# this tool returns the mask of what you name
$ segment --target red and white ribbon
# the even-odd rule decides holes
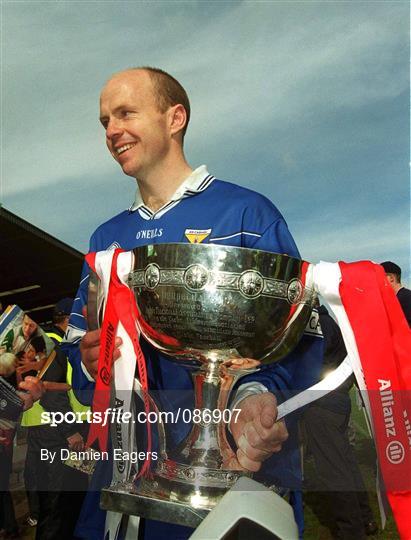
[[[319,263],[311,268],[315,288],[328,303],[335,315],[341,329],[349,358],[326,383],[319,383],[318,390],[326,391],[334,388],[353,371],[362,394],[374,436],[381,470],[388,496],[402,540],[411,539],[411,429],[410,425],[411,409],[411,332],[393,291],[386,280],[382,268],[368,261],[355,263]],[[140,381],[146,394],[148,386],[147,375],[144,358],[141,351],[136,323],[139,316],[132,292],[120,278],[118,274],[126,275],[131,268],[130,254],[117,251],[113,253],[111,266],[105,261],[99,270],[95,255],[88,256],[89,265],[101,276],[105,275],[106,303],[102,334],[94,410],[105,410],[109,405],[112,356],[114,345],[113,333],[124,332],[126,346],[129,350],[125,356],[137,359]],[[283,404],[282,416],[308,402],[301,394],[294,398],[295,402]],[[89,439],[98,438],[102,450],[107,443],[107,434],[96,424]],[[124,373],[132,386],[133,377],[129,375],[135,365],[133,360],[132,364],[125,364],[119,371],[118,380],[124,382]],[[148,446],[147,450],[151,450],[151,432],[147,431]],[[147,472],[149,465],[147,461],[139,474]],[[151,408],[147,397],[144,405],[147,411]],[[118,273],[118,260],[124,268]],[[319,398],[322,392],[310,392]],[[108,265],[110,269],[109,280],[107,270]],[[134,354],[130,354],[130,346]]]
[[[139,341],[139,333],[137,329],[137,323],[139,315],[133,293],[125,283],[124,278],[131,271],[132,253],[121,250],[87,254],[86,259],[90,267],[95,271],[102,281],[105,299],[104,317],[101,332],[100,354],[98,361],[97,377],[93,403],[93,412],[99,412],[104,418],[104,413],[110,406],[110,391],[113,371],[115,375],[115,388],[124,392],[119,401],[124,403],[127,394],[127,407],[123,411],[131,409],[131,397],[134,378],[135,362],[137,366],[140,380],[144,393],[144,402],[146,413],[150,412],[150,405],[148,395],[148,380],[145,360]],[[87,444],[90,447],[97,439],[101,452],[107,449],[109,426],[98,423],[91,423]],[[122,355],[122,362],[113,369],[113,354],[115,346],[115,339],[117,335],[127,336],[123,343],[129,349],[131,344],[133,353]],[[147,421],[147,458],[139,472],[139,476],[149,473],[151,449],[152,444],[150,425]]]
[[[330,306],[338,321],[355,375],[364,400],[374,436],[381,471],[388,497],[400,535],[403,540],[411,540],[411,429],[410,425],[411,405],[411,333],[399,303],[380,266],[367,261],[352,263],[320,263],[314,266],[314,280],[317,290]]]

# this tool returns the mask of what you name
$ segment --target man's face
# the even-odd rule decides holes
[[[148,73],[142,70],[124,72],[114,76],[105,86],[100,96],[100,120],[106,131],[106,143],[109,151],[122,168],[124,173],[135,178],[143,178],[160,164],[169,151],[171,138],[168,126],[168,114],[159,111],[150,77]]]
[[[398,285],[396,278],[394,274],[387,273],[386,276],[387,280],[393,289],[395,290],[396,286],[397,285]]]
[[[22,326],[22,332],[25,339],[26,340],[28,340],[33,334],[36,330],[37,328],[37,324],[26,315],[25,315],[23,319]]]
[[[36,352],[33,346],[31,345],[29,345],[25,351],[24,358],[24,363],[26,363],[34,361],[36,356]]]

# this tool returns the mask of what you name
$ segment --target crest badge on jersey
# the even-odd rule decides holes
[[[185,235],[187,239],[188,239],[190,243],[202,243],[210,234],[212,230],[212,229],[203,230],[191,229],[186,229],[185,231]]]

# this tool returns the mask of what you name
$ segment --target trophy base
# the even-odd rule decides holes
[[[123,514],[132,515],[154,520],[196,528],[208,514],[210,510],[192,508],[186,504],[180,503],[174,501],[155,498],[136,492],[136,488],[132,482],[121,482],[102,490],[101,495],[100,505],[102,509],[117,512]]]
[[[150,477],[141,478],[137,485],[132,482],[122,482],[102,490],[100,505],[103,509],[146,518],[193,527],[197,527],[206,516],[219,502],[229,489],[243,476],[252,476],[244,472],[187,465],[164,459],[159,459],[155,473]]]
[[[193,508],[210,510],[215,507],[228,490],[243,476],[251,476],[250,472],[220,469],[213,469],[201,466],[186,465],[169,460],[160,459],[152,477],[142,478],[135,491],[142,495],[158,499],[186,504]]]

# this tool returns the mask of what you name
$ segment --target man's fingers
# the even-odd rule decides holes
[[[238,440],[237,444],[249,458],[262,461],[266,459],[274,452],[278,451],[281,447],[283,437],[277,433],[277,428],[268,434],[265,439],[261,438],[253,423],[246,425],[243,433]]]
[[[275,423],[276,418],[277,414],[277,407],[271,403],[264,405],[264,406],[261,412],[260,418],[261,424],[263,428],[268,429],[272,428]]]
[[[19,388],[26,391],[30,393],[30,398],[34,401],[38,400],[44,392],[44,384],[39,381],[39,379],[31,376],[27,376],[23,381],[19,383]]]
[[[83,349],[87,349],[98,346],[100,345],[101,335],[101,329],[86,332],[82,339],[81,338],[80,347]]]
[[[94,379],[96,379],[98,368],[98,362],[100,350],[101,329],[98,330],[87,332],[82,339],[80,345],[80,349],[82,357],[82,361],[88,372]],[[119,337],[115,337],[115,347],[113,353],[113,361],[116,361],[121,355],[119,348],[122,344],[122,339]]]
[[[269,452],[279,443],[275,439],[275,433],[271,430],[258,431],[256,427],[255,423],[247,423],[244,428],[243,433],[239,440],[244,436],[249,446],[255,449],[264,451],[265,452]]]
[[[255,461],[251,459],[239,448],[236,455],[239,463],[243,468],[249,470],[247,471],[256,472],[261,468],[261,462],[259,461]]]
[[[252,460],[257,461],[263,461],[267,459],[272,453],[271,446],[269,449],[265,444],[265,447],[259,447],[251,445],[245,435],[242,435],[238,442],[238,448],[242,450],[245,455]]]
[[[120,350],[117,347],[115,350],[114,348],[113,357],[113,361],[115,361],[120,358],[121,354]]]
[[[239,470],[246,470],[239,462],[235,453],[230,458],[223,462],[223,468],[226,469],[238,471]]]
[[[19,397],[22,399],[23,403],[23,409],[24,411],[32,407],[32,406],[34,402],[32,396],[29,394],[23,393],[19,393]]]
[[[270,429],[266,429],[262,427],[261,423],[256,422],[255,426],[257,431],[260,435],[263,441],[268,445],[273,445],[275,446],[280,445],[287,440],[288,436],[288,432],[284,420],[279,421],[274,423],[274,425]]]

